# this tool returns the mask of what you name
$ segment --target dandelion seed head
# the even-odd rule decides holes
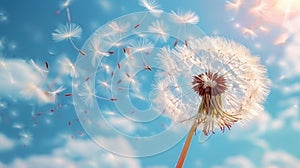
[[[52,36],[53,40],[57,42],[74,38],[79,38],[81,37],[82,29],[81,27],[73,23],[67,23],[64,25],[59,25],[57,29],[56,28],[52,34]]]
[[[203,37],[205,38],[190,40],[188,48],[181,45],[176,46],[175,49],[163,49],[159,52],[158,57],[165,55],[166,59],[158,60],[165,67],[174,67],[177,65],[178,68],[174,68],[168,72],[170,74],[161,79],[164,81],[157,84],[157,92],[154,101],[158,107],[165,111],[166,115],[170,116],[175,121],[180,122],[193,119],[197,121],[199,125],[198,128],[202,130],[205,135],[209,135],[210,133],[214,133],[215,128],[219,127],[223,132],[226,128],[230,129],[233,124],[248,118],[256,113],[263,111],[262,104],[269,92],[270,82],[266,76],[266,71],[264,67],[260,65],[258,57],[253,56],[247,48],[237,43],[218,37],[213,38],[209,37]],[[171,54],[174,62],[164,62]]]

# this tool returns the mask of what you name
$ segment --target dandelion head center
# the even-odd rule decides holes
[[[213,96],[219,95],[225,92],[226,88],[227,88],[226,83],[224,76],[220,75],[217,74],[219,73],[211,73],[209,70],[208,72],[202,73],[198,75],[193,77],[193,83],[192,81],[193,86],[193,90],[201,96],[208,95],[206,94]]]

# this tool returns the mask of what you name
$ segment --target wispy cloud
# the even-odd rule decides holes
[[[284,25],[288,32],[291,37],[289,42],[286,46],[285,48],[284,55],[280,61],[279,60],[279,65],[283,70],[283,75],[284,73],[287,77],[300,76],[300,65],[299,67],[300,61],[300,56],[299,58],[300,52],[299,48],[300,44],[300,34],[299,30],[300,28],[300,24],[299,17],[296,18],[292,20],[288,20]]]
[[[242,155],[236,155],[238,156],[234,156],[226,158],[223,164],[224,165],[213,166],[213,168],[255,168],[255,167],[251,160],[248,158]]]
[[[300,160],[294,156],[284,151],[273,151],[271,152],[267,152],[263,157],[263,166],[261,166],[266,168],[283,167],[288,168],[295,167],[293,168],[300,167]]]
[[[5,135],[0,133],[0,152],[6,151],[11,149],[14,148],[15,144],[14,140],[13,140],[9,138]]]
[[[132,167],[137,168],[141,167],[141,166],[138,160],[134,158],[129,158],[118,156],[103,150],[103,149],[96,145],[93,141],[89,140],[75,139],[64,139],[65,143],[64,145],[57,148],[53,150],[51,154],[37,155],[32,155],[26,158],[17,158],[10,163],[6,164],[0,162],[0,166],[8,168],[41,168],[39,167],[48,168],[66,167],[71,168],[83,168],[81,167],[89,168],[108,167],[112,168],[127,167]],[[69,137],[68,135],[63,137]],[[131,149],[128,147],[129,150],[133,150]]]

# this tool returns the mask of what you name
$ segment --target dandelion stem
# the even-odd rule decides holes
[[[183,164],[189,148],[191,141],[195,131],[196,131],[198,124],[198,123],[196,119],[193,125],[190,129],[186,140],[184,146],[182,150],[176,166],[176,168],[181,168]]]

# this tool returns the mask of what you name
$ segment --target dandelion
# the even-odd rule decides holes
[[[73,23],[68,23],[64,25],[59,25],[57,29],[56,28],[52,34],[52,37],[54,41],[59,42],[64,40],[68,40],[71,44],[81,55],[85,56],[86,54],[76,46],[72,39],[75,38],[79,38],[81,37],[82,29],[81,27]]]
[[[188,47],[184,46],[178,46],[173,49],[162,49],[158,56],[161,57],[165,55],[168,57],[172,56],[173,61],[167,62],[169,58],[158,60],[162,68],[168,69],[168,75],[162,77],[158,76],[160,79],[156,87],[156,92],[154,101],[158,108],[164,111],[164,113],[172,118],[174,122],[178,122],[193,123],[177,164],[177,167],[181,167],[183,163],[189,147],[193,134],[197,129],[201,129],[205,136],[215,133],[215,129],[219,128],[223,133],[227,127],[229,130],[235,122],[240,122],[257,114],[263,110],[262,104],[268,94],[270,83],[267,77],[265,68],[259,64],[259,58],[254,56],[243,46],[237,43],[218,37],[214,38],[208,37],[191,40]]]

